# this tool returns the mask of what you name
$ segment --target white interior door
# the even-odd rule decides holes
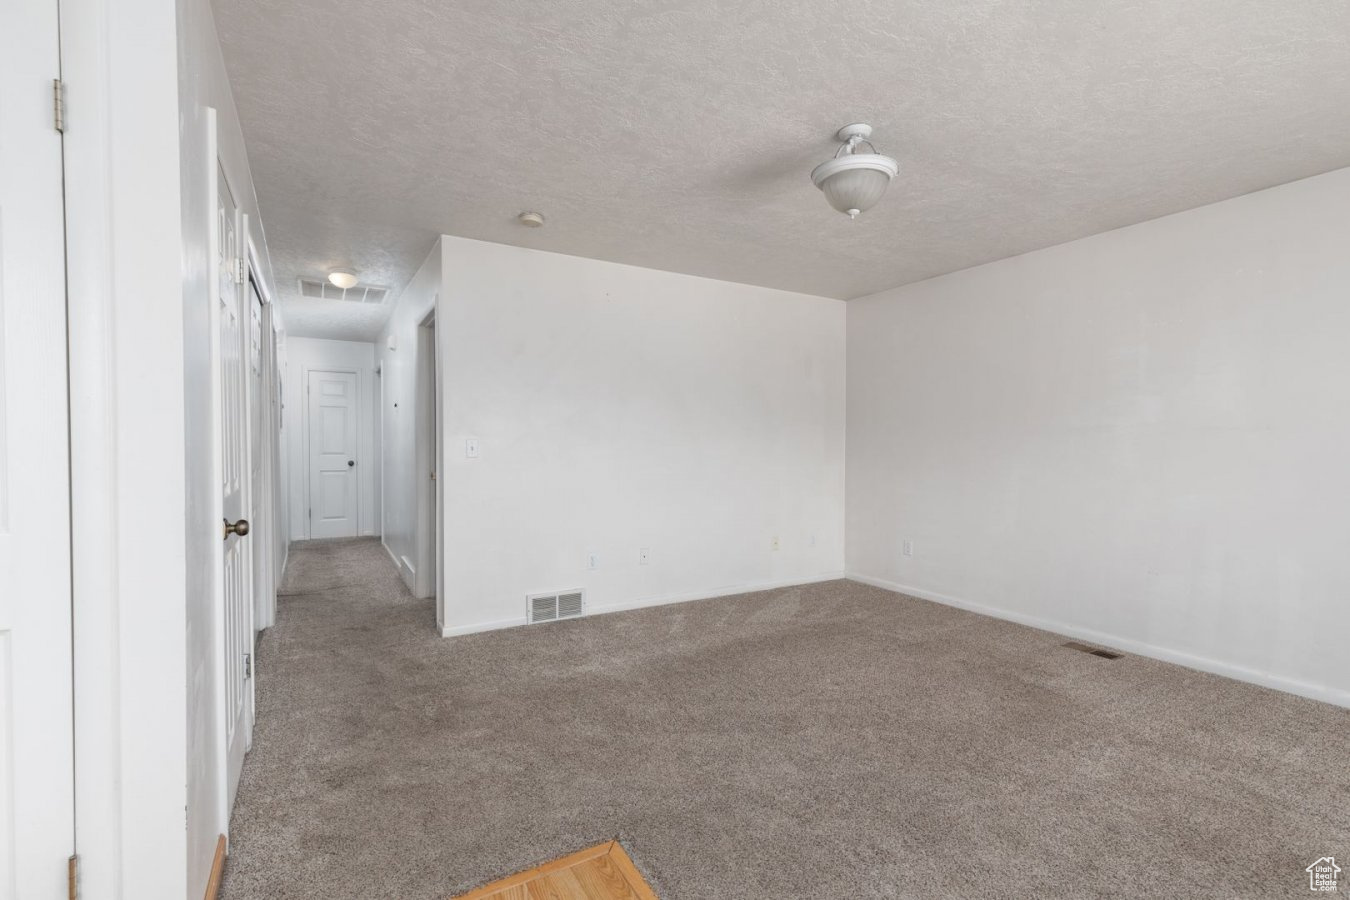
[[[222,585],[223,625],[222,681],[224,688],[226,767],[226,810],[232,809],[246,751],[251,739],[252,709],[250,684],[253,650],[251,537],[247,520],[250,501],[250,420],[248,412],[248,386],[250,378],[250,337],[240,216],[223,172],[218,172],[218,270],[217,274],[219,330],[218,378],[221,419],[222,492],[224,525]]]
[[[357,378],[353,372],[310,371],[308,377],[309,494],[310,538],[352,537],[358,534]]]
[[[59,76],[57,3],[53,0],[3,0],[0,4],[0,266],[0,898],[66,898],[69,860],[74,851],[71,616],[65,289],[61,141],[53,120],[53,80]]]

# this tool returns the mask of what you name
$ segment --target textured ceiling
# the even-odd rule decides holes
[[[280,293],[293,298],[296,277],[350,264],[368,281],[402,288],[440,232],[843,298],[848,298],[1350,165],[1350,5],[1343,0],[1141,0],[1089,3],[1078,0],[885,0],[748,2],[744,0],[459,0],[214,0],[216,18],[245,133]],[[874,124],[878,148],[900,160],[901,172],[880,205],[854,222],[831,210],[809,180],[811,167],[834,153],[833,130],[859,119]],[[369,339],[377,333],[382,310],[352,310],[338,321],[332,303],[302,309],[290,298],[284,310],[291,333]],[[529,208],[549,217],[544,229],[526,230],[513,217]]]

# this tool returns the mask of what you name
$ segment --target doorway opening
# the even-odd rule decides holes
[[[435,313],[434,309],[418,327],[417,338],[415,380],[415,449],[416,495],[414,593],[419,598],[436,597],[441,565],[438,520],[440,433],[438,407]]]

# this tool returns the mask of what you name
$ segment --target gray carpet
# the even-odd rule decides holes
[[[292,552],[277,624],[260,638],[256,743],[245,764],[223,893],[224,898],[439,898],[618,835],[663,900],[734,898],[1268,898],[1309,896],[1304,867],[1325,854],[1350,862],[1350,711],[1138,657],[1110,661],[1061,647],[1062,637],[853,583],[839,581],[449,639],[436,636],[432,603],[410,598],[378,541],[301,543]]]

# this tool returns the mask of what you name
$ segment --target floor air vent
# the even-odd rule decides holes
[[[531,624],[578,617],[582,616],[584,609],[584,598],[581,590],[550,594],[532,595],[527,598],[527,622]]]
[[[1118,652],[1103,648],[1098,647],[1075,641],[1070,641],[1063,644],[1062,646],[1106,659],[1116,659],[1121,658],[1122,654]]]

